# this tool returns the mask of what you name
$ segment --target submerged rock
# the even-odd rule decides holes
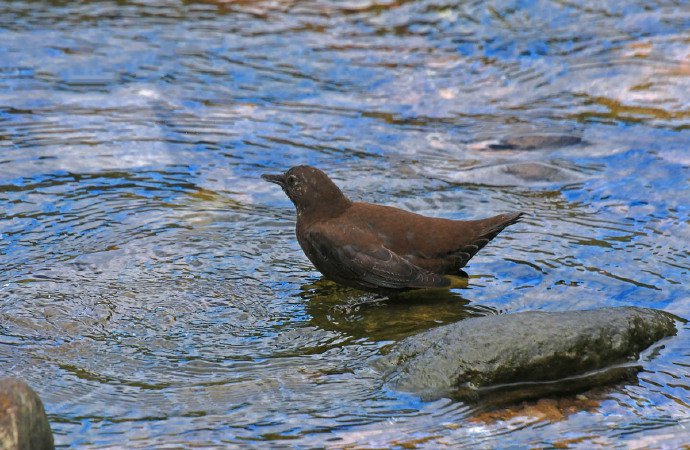
[[[520,163],[508,164],[500,168],[504,174],[522,180],[529,182],[558,182],[575,181],[580,177],[577,173],[552,165],[536,162],[526,162]]]
[[[0,449],[30,450],[54,449],[53,436],[42,402],[36,393],[25,382],[15,379],[0,379]]]
[[[394,347],[392,351],[376,363],[378,369],[384,372],[386,381],[395,389],[417,393],[426,398],[437,398],[442,396],[473,397],[498,389],[505,390],[510,384],[517,388],[529,385],[560,391],[565,385],[552,382],[567,379],[565,386],[578,389],[608,381],[629,374],[641,351],[660,339],[677,333],[673,317],[661,311],[632,307],[622,307],[580,311],[558,312],[529,312],[473,318],[437,328],[407,338]],[[511,400],[530,395],[524,389],[521,394],[512,396]]]
[[[570,184],[583,181],[588,177],[584,174],[572,169],[535,161],[528,161],[524,162],[500,163],[463,169],[452,168],[437,168],[432,171],[425,172],[425,176],[443,180],[451,183],[474,184],[493,186],[528,186],[532,187]]]

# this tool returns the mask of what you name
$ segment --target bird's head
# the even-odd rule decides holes
[[[265,174],[261,177],[267,181],[278,184],[287,195],[296,207],[298,214],[317,212],[324,214],[342,209],[349,206],[350,202],[344,195],[335,183],[322,171],[310,166],[301,165],[293,167],[283,174]]]

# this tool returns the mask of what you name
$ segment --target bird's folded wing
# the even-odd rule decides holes
[[[306,237],[313,249],[320,254],[321,259],[333,268],[337,268],[339,276],[373,286],[392,289],[445,287],[450,284],[449,280],[444,276],[432,273],[412,263],[384,246],[365,231],[345,227],[325,230],[318,227],[314,227],[308,232]]]

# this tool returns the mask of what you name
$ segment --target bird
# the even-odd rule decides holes
[[[360,290],[379,293],[392,293],[420,289],[453,287],[453,278],[465,274],[461,270],[476,253],[508,226],[517,222],[525,213],[514,212],[477,220],[454,220],[425,216],[390,206],[351,201],[323,171],[307,165],[293,166],[283,174],[262,174],[262,179],[279,185],[295,206],[297,215],[296,236],[302,250],[318,271],[331,281]]]

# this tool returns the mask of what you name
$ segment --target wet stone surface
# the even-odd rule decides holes
[[[20,380],[3,377],[0,381],[0,449],[15,450],[52,450],[54,446],[52,431],[41,400],[33,389],[24,382]]]
[[[468,319],[409,337],[398,344],[377,365],[384,373],[388,383],[397,389],[414,392],[431,399],[451,395],[468,397],[475,390],[483,390],[501,385],[549,382],[607,369],[614,369],[613,378],[620,373],[615,366],[636,361],[640,352],[664,337],[675,335],[677,331],[672,316],[660,311],[630,307],[622,307],[568,312],[525,312]],[[566,382],[580,389],[587,383]],[[603,376],[592,377],[591,382],[601,383]]]

